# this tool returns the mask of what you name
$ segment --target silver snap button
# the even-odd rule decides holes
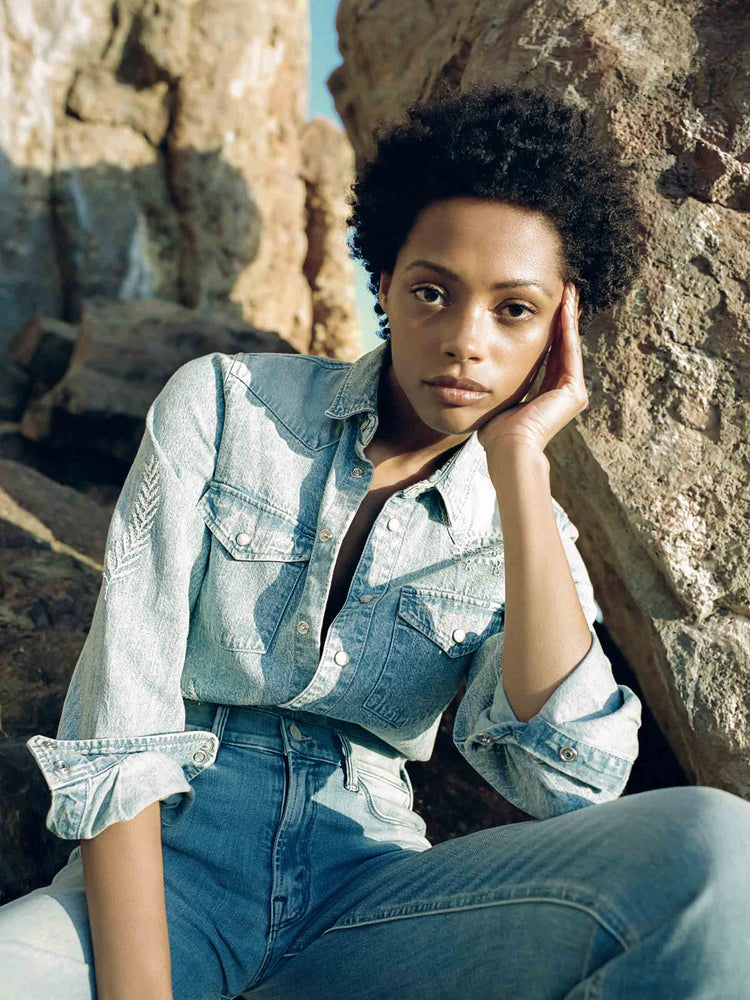
[[[290,733],[294,738],[298,740],[302,738],[302,733],[298,726],[294,723],[292,723],[289,728]]]
[[[206,758],[206,754],[201,750],[197,750],[193,755],[193,761],[199,763],[203,762]]]
[[[349,661],[349,655],[343,650],[339,650],[334,656],[334,661],[339,665],[346,665]]]
[[[235,537],[238,545],[244,546],[248,544],[251,539],[249,534],[242,532]]]
[[[466,638],[466,633],[461,629],[457,629],[453,631],[452,636],[453,640],[457,643],[463,643]]]
[[[492,743],[492,738],[490,734],[486,733],[480,733],[476,735],[476,740],[483,745],[487,745]]]
[[[562,760],[569,761],[575,760],[577,758],[578,754],[576,749],[569,746],[563,746],[559,751],[559,756]]]
[[[297,627],[297,631],[301,634],[307,634],[310,629],[310,624],[306,621],[300,621]]]
[[[369,594],[361,594],[359,597],[359,601],[362,603],[370,603],[373,599],[373,595]]]
[[[351,472],[351,476],[355,478],[360,478],[363,474],[363,469],[358,467],[355,467]]]
[[[53,768],[58,771],[64,771],[68,769],[68,764],[62,760],[58,760],[53,763]]]
[[[400,524],[397,518],[390,518],[387,523],[386,526],[388,530],[394,531],[399,528]]]
[[[320,538],[324,541],[330,540],[332,536],[332,532],[329,529],[325,528],[320,531]]]

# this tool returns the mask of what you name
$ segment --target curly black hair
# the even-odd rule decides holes
[[[368,286],[374,295],[381,339],[389,338],[388,318],[377,300],[380,272],[392,274],[398,253],[422,209],[435,200],[469,196],[497,200],[541,211],[552,221],[563,242],[562,279],[574,281],[579,289],[582,320],[621,301],[638,275],[644,252],[644,226],[626,168],[620,161],[617,149],[585,111],[547,89],[480,83],[460,93],[444,87],[427,100],[414,102],[406,108],[407,121],[394,124],[379,118],[374,125],[375,155],[358,169],[346,203],[353,209],[346,223],[352,229],[347,240],[351,258],[360,260],[370,276]]]

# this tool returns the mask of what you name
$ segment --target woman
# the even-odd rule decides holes
[[[575,542],[578,532],[550,493],[546,444],[588,404],[577,322],[623,299],[635,277],[640,252],[637,213],[617,157],[582,112],[546,92],[486,86],[411,106],[406,123],[379,131],[376,155],[354,185],[353,250],[371,274],[386,342],[352,364],[310,356],[212,353],[178,368],[148,411],[145,434],[110,524],[102,585],[91,628],[68,689],[56,740],[35,736],[28,743],[53,793],[46,826],[62,838],[82,840],[50,884],[0,908],[1,996],[113,1000],[249,996],[289,1000],[631,997],[744,998],[750,966],[744,942],[749,911],[750,804],[713,788],[667,788],[620,798],[637,752],[641,705],[629,687],[617,685],[592,625],[599,609]],[[456,748],[491,785],[539,821],[487,829],[432,846],[414,804],[406,761],[429,759],[441,714],[467,679],[453,729]]]

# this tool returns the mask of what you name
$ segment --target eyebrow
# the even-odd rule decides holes
[[[549,288],[541,282],[535,279],[515,279],[506,281],[493,283],[490,287],[492,290],[524,286],[534,286],[540,288],[548,297],[553,298],[553,294]],[[455,281],[461,281],[460,276],[447,267],[425,259],[416,259],[404,268],[404,271],[420,266],[424,266],[432,269]]]

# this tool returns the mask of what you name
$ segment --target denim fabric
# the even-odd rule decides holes
[[[240,994],[254,1000],[496,1000],[747,1000],[750,969],[747,932],[750,903],[750,804],[726,791],[705,787],[666,788],[640,793],[547,819],[490,828],[431,845],[416,811],[404,757],[357,726],[303,711],[186,703],[188,731],[209,731],[220,745],[213,764],[194,776],[195,804],[189,811],[162,806],[164,881],[174,1000],[217,1000]],[[0,1000],[96,1000],[94,962],[79,845],[50,883],[0,907]]]
[[[432,475],[391,495],[372,526],[344,603],[319,651],[324,608],[342,539],[370,485],[374,468],[363,452],[378,428],[378,389],[391,349],[385,342],[353,363],[305,355],[215,352],[192,360],[176,370],[148,409],[143,437],[113,513],[106,542],[103,579],[90,628],[66,695],[55,739],[38,734],[26,741],[52,792],[46,827],[63,839],[91,838],[114,822],[129,819],[156,799],[179,811],[193,807],[195,777],[215,763],[218,743],[211,731],[185,731],[185,699],[230,705],[283,707],[350,722],[373,734],[409,760],[430,759],[441,715],[465,678],[468,686],[457,710],[453,737],[460,754],[501,794],[534,817],[547,818],[621,795],[637,754],[642,705],[630,687],[617,684],[592,625],[600,611],[575,541],[579,533],[556,500],[554,513],[591,634],[591,649],[529,722],[520,722],[507,700],[501,674],[504,613],[504,560],[500,516],[483,449],[474,432]]]

